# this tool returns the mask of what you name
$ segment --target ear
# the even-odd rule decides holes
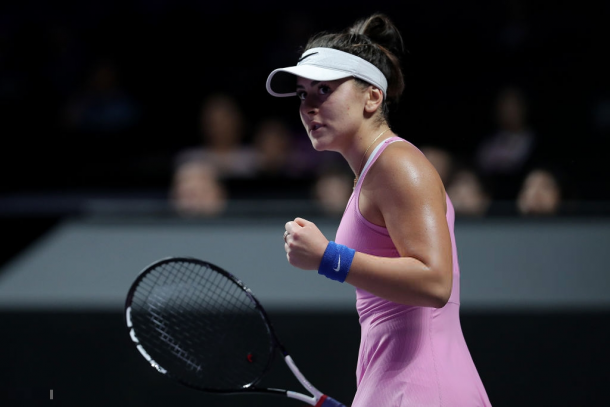
[[[379,109],[383,102],[383,91],[378,88],[373,86],[369,86],[366,93],[365,107],[364,105],[365,112],[370,114],[374,113]]]

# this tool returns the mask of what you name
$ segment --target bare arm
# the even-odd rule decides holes
[[[357,253],[353,261],[346,282],[389,300],[409,305],[439,307],[445,305],[451,293],[452,281],[452,253],[450,235],[446,219],[446,205],[444,188],[438,175],[432,166],[422,154],[406,143],[395,143],[384,152],[371,168],[363,186],[360,208],[365,217],[387,228],[391,238],[401,257],[396,258],[383,258]]]
[[[451,295],[452,279],[452,253],[450,236],[446,218],[445,191],[437,173],[424,156],[406,143],[396,143],[385,151],[370,170],[364,183],[360,200],[360,210],[367,219],[388,229],[390,236],[400,255],[396,258],[375,257],[357,251],[345,281],[354,286],[391,301],[414,306],[443,307]],[[293,222],[287,222],[286,229],[289,233],[285,247],[289,262],[294,266],[306,269],[317,269],[328,242],[313,223],[298,218]]]

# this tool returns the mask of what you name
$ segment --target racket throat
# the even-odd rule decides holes
[[[297,367],[290,355],[285,355],[284,359],[289,368],[298,380],[314,397],[314,404],[310,404],[315,406],[315,402],[320,399],[323,395],[323,393],[316,389],[304,376]],[[307,402],[309,401],[301,400]]]
[[[313,406],[317,406],[317,401],[314,397],[308,396],[305,395],[297,392],[290,391],[286,391],[286,396],[290,398],[295,399]]]

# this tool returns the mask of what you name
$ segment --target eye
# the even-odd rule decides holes
[[[328,85],[324,85],[324,84],[319,86],[319,93],[323,95],[330,93],[331,89]]]
[[[298,91],[297,90],[296,95],[300,100],[305,100],[306,96],[307,96],[306,92],[302,91]]]

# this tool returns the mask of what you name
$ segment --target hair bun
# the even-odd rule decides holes
[[[348,31],[351,34],[357,34],[366,36],[371,39],[371,41],[389,50],[397,56],[401,56],[404,52],[404,46],[402,38],[397,28],[387,16],[381,13],[376,13],[366,18],[359,20],[350,27]]]
[[[350,27],[338,33],[330,33],[322,32],[311,37],[306,45],[305,50],[317,47],[331,48],[350,53],[368,61],[379,69],[387,79],[388,83],[386,102],[383,106],[383,116],[387,121],[388,113],[388,105],[398,102],[405,86],[400,60],[404,55],[403,40],[397,28],[385,14],[377,13],[358,21]]]

